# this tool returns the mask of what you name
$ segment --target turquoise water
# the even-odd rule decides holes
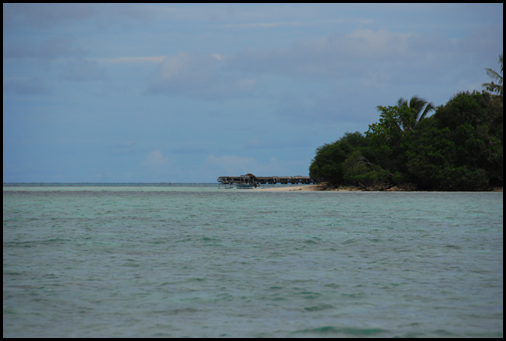
[[[503,337],[503,193],[327,192],[257,192],[219,189],[214,185],[25,185],[3,186],[3,337],[271,337],[410,337]]]

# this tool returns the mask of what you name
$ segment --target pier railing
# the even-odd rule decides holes
[[[229,184],[252,184],[254,183],[261,184],[315,184],[319,182],[315,179],[310,178],[312,177],[300,176],[254,176],[243,175],[239,176],[222,176],[218,177],[217,181],[224,185]]]

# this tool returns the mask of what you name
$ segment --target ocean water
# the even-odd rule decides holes
[[[3,337],[396,337],[503,337],[503,193],[377,192],[253,192],[246,190],[218,189],[216,185],[3,185]]]

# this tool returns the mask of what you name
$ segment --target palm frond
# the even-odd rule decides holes
[[[428,103],[419,119],[418,118],[418,122],[426,117],[428,113],[435,110],[435,106],[434,106],[433,102],[429,102],[431,103]]]
[[[401,107],[403,106],[407,106],[408,104],[407,100],[404,100],[402,96],[397,102],[397,106]]]
[[[503,76],[501,75],[497,72],[489,68],[486,68],[487,75],[497,82],[497,84],[496,85],[493,81],[489,83],[484,83],[481,85],[487,89],[485,90],[487,90],[493,93],[497,93],[498,95],[503,96]],[[499,61],[501,68],[501,74],[503,71],[503,54],[499,55]]]
[[[410,103],[409,107],[415,109],[415,117],[414,115],[415,122],[417,121],[423,109],[427,102],[426,100],[417,96],[413,96],[410,101]]]
[[[503,78],[500,74],[493,70],[489,68],[484,69],[487,71],[487,75],[498,82],[499,85],[503,83]]]
[[[402,107],[407,107],[415,109],[414,117],[414,123],[415,127],[419,121],[427,116],[429,112],[435,110],[435,106],[432,102],[427,104],[427,100],[426,100],[415,95],[408,101],[401,97],[397,102],[397,106]],[[406,122],[402,122],[402,127],[405,131],[408,127],[410,130],[414,130]]]

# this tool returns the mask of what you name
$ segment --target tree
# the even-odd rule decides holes
[[[353,133],[346,132],[340,139],[332,143],[321,146],[317,148],[315,156],[309,168],[309,173],[311,177],[321,181],[333,184],[339,184],[343,182],[344,178],[344,172],[342,166],[344,162],[354,150],[367,148],[368,140],[364,135],[357,131]]]
[[[497,72],[489,68],[486,68],[487,74],[493,79],[497,81],[497,85],[493,81],[489,83],[484,83],[481,85],[487,89],[485,90],[487,90],[493,93],[497,93],[497,95],[503,96],[503,76],[501,75]],[[502,74],[503,72],[503,54],[499,55],[499,62],[501,67],[500,69]]]
[[[433,104],[414,96],[409,102],[401,98],[397,106],[377,107],[380,112],[379,121],[370,125],[364,136],[358,132],[346,134],[336,142],[319,147],[310,167],[310,176],[334,185],[351,183],[368,188],[393,184],[414,184],[418,189],[435,190],[483,190],[503,186],[503,107],[502,96],[484,91],[480,92],[459,92],[445,104],[438,107],[433,115],[426,117],[434,108]],[[494,90],[502,95],[502,89],[495,84]]]
[[[388,180],[390,173],[388,170],[384,170],[379,166],[372,163],[366,158],[362,156],[359,150],[355,150],[344,162],[342,165],[342,169],[344,176],[344,180],[354,183],[357,183],[362,186],[366,185],[366,186],[383,181]]]
[[[413,131],[418,123],[427,116],[430,112],[435,110],[434,104],[432,102],[428,103],[425,99],[420,98],[417,96],[413,96],[409,102],[401,97],[397,102],[397,107],[407,107],[415,110],[414,117],[409,117],[409,122],[401,119],[399,129]],[[381,106],[377,106],[378,111],[381,111],[383,107]]]
[[[393,172],[404,168],[405,160],[405,156],[406,142],[410,140],[413,130],[409,127],[413,127],[415,123],[416,109],[405,106],[390,106],[386,107],[378,106],[378,108],[381,112],[379,122],[369,125],[369,130],[364,134],[370,139],[369,146],[370,151],[374,156],[374,162],[380,165],[383,169],[387,169]]]
[[[491,94],[484,91],[480,93],[476,92],[471,93],[465,92],[458,93],[443,106],[438,107],[435,114],[421,123],[422,127],[414,132],[412,141],[406,151],[408,172],[415,182],[423,189],[456,190],[484,190],[492,186],[503,186],[503,124],[502,105],[493,99]]]

